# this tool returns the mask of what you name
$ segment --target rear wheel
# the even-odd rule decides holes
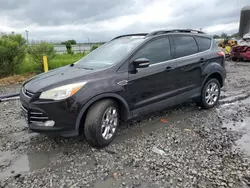
[[[214,107],[218,102],[220,95],[220,84],[218,80],[214,78],[208,80],[205,84],[202,89],[200,98],[198,100],[196,99],[195,101],[198,106],[200,106],[205,109],[209,109]]]
[[[87,113],[87,114],[84,125],[84,133],[86,141],[91,145],[97,147],[103,147],[111,143],[116,133],[117,128],[119,124],[119,110],[118,106],[116,102],[110,99],[106,99],[97,102],[91,106]]]

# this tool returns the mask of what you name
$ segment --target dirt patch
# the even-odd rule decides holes
[[[15,75],[3,78],[0,78],[0,85],[8,85],[17,84],[21,84],[26,80],[36,75],[34,74],[36,73],[27,73],[29,74],[19,75]]]

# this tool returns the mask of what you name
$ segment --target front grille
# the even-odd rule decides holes
[[[23,87],[23,89],[22,90],[24,95],[30,98],[35,94],[27,90]]]
[[[22,111],[22,114],[25,118],[28,123],[44,123],[46,121],[50,120],[50,119],[47,115],[42,112],[38,110],[30,109],[27,108],[22,105],[21,107]]]

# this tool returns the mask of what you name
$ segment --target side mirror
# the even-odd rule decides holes
[[[150,61],[148,59],[144,58],[140,58],[133,61],[134,68],[135,67],[136,68],[144,68],[149,67],[150,63]]]

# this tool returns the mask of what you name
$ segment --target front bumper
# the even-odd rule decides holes
[[[78,131],[76,127],[76,122],[80,106],[73,98],[65,99],[67,100],[53,101],[39,101],[38,99],[39,95],[33,94],[35,95],[28,96],[21,92],[20,94],[20,98],[22,106],[22,115],[25,119],[29,127],[29,129],[35,132],[49,134],[53,135],[70,136],[74,136],[78,135]],[[53,121],[56,123],[52,126],[45,126],[46,121]]]
[[[62,127],[44,127],[35,125],[32,123],[29,124],[29,129],[33,131],[34,132],[40,133],[43,134],[51,135],[55,136],[57,135],[67,137],[76,136],[78,135],[78,131],[74,129],[75,130],[69,130]]]

